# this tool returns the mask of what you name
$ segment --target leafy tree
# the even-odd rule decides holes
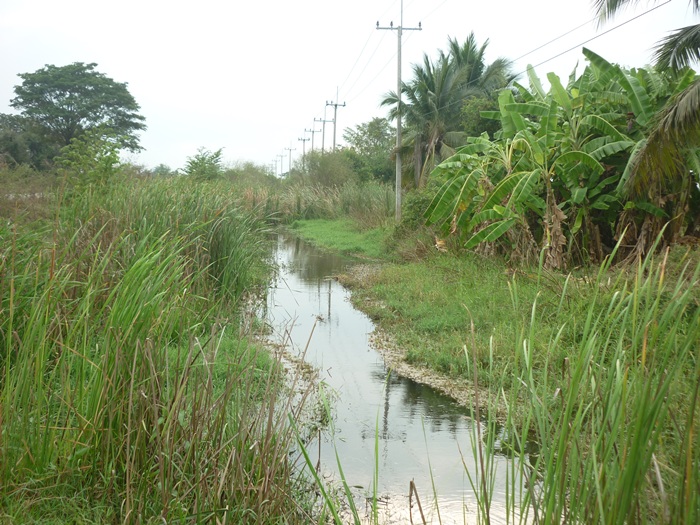
[[[354,128],[346,128],[343,134],[343,138],[349,147],[344,150],[353,162],[355,170],[363,179],[371,178],[383,181],[391,181],[394,175],[393,166],[391,155],[395,144],[395,131],[386,118],[375,118],[370,121],[359,125]]]
[[[681,165],[678,178],[661,182],[657,176],[664,164],[653,164],[646,170],[656,172],[656,179],[649,178],[638,192],[632,191],[631,180],[643,159],[644,152],[657,140],[654,135],[668,117],[669,101],[673,107],[678,97],[687,97],[688,86],[697,82],[695,73],[689,70],[680,74],[647,69],[625,70],[584,49],[590,64],[578,79],[572,77],[566,88],[552,72],[548,76],[550,90],[546,93],[531,67],[528,72],[530,89],[514,83],[520,103],[509,89],[499,94],[499,112],[482,112],[485,117],[498,118],[502,127],[493,141],[486,135],[473,137],[451,157],[440,164],[433,176],[444,183],[427,211],[430,221],[453,233],[464,235],[466,247],[504,246],[511,256],[516,254],[526,259],[544,250],[545,266],[559,269],[571,261],[600,261],[611,246],[614,236],[624,237],[621,250],[631,257],[646,253],[666,221],[673,219],[666,231],[668,243],[688,229],[687,210],[694,209],[692,176],[688,166],[700,166],[696,150],[682,142],[656,151],[660,163]]]
[[[224,174],[227,177],[234,183],[241,187],[249,188],[274,187],[278,185],[280,181],[271,173],[269,168],[264,166],[258,165],[252,162],[247,161],[245,162],[237,162],[226,170]]]
[[[498,105],[497,101],[488,96],[482,95],[477,95],[467,99],[464,103],[461,110],[461,124],[464,131],[468,137],[477,137],[485,132],[493,139],[497,131],[500,130],[500,121],[483,117],[481,112],[494,111],[498,111]]]
[[[4,163],[11,165],[27,164],[37,169],[41,169],[47,166],[52,158],[58,154],[60,148],[43,140],[40,131],[32,120],[20,115],[0,114],[0,157]]]
[[[119,137],[106,135],[99,129],[88,131],[73,139],[70,144],[64,147],[56,159],[56,165],[67,173],[70,177],[74,188],[80,189],[90,186],[105,186],[115,177],[119,170],[120,164],[119,156],[120,142]]]
[[[210,180],[218,178],[223,174],[222,161],[222,149],[212,152],[204,148],[200,148],[197,154],[188,158],[183,172],[187,175],[200,180]]]
[[[140,150],[137,132],[145,129],[144,118],[138,112],[140,108],[128,90],[126,83],[119,83],[96,70],[97,64],[78,62],[64,66],[48,65],[32,73],[18,74],[23,81],[21,85],[15,86],[15,97],[11,102],[11,106],[21,111],[22,115],[32,120],[42,131],[47,140],[61,146],[68,146],[73,139],[88,131],[98,130],[119,137],[119,146],[132,151]]]
[[[307,153],[306,160],[306,172],[292,170],[288,179],[290,183],[307,182],[330,188],[339,187],[348,182],[358,180],[359,176],[353,169],[352,163],[343,149],[341,149],[323,154],[319,151],[314,151]]]
[[[167,164],[161,163],[155,167],[150,170],[150,173],[155,176],[167,177],[175,175],[178,173],[174,170],[172,170]]]
[[[682,87],[665,100],[664,107],[653,113],[653,119],[644,120],[651,108],[649,97],[649,88],[642,79],[633,74],[626,78],[619,68],[600,62],[602,68],[607,72],[612,72],[635,104],[632,110],[635,122],[639,122],[641,117],[644,134],[634,151],[624,177],[624,189],[633,199],[643,197],[659,203],[663,192],[673,187],[679,196],[677,210],[684,214],[687,208],[685,204],[698,181],[693,179],[693,173],[697,174],[700,163],[697,150],[700,145],[700,78],[686,68],[700,59],[700,23],[676,30],[657,45],[655,56],[657,67],[663,70],[670,70],[676,75],[675,84]],[[611,18],[622,8],[638,4],[639,0],[595,0],[594,5],[601,22]],[[700,0],[690,0],[693,11],[700,15]],[[672,235],[676,235],[682,222],[675,219],[671,229]],[[638,251],[643,251],[647,243],[638,244]],[[652,220],[647,216],[644,227]]]

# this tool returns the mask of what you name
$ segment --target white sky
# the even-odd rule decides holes
[[[396,89],[397,32],[375,30],[377,20],[383,26],[399,23],[401,0],[298,0],[294,1],[138,0],[0,0],[0,112],[12,113],[9,103],[20,80],[17,73],[33,72],[47,64],[60,66],[75,62],[97,62],[99,71],[119,82],[127,82],[149,129],[141,135],[142,153],[130,159],[154,168],[160,162],[179,169],[198,148],[223,149],[225,160],[271,165],[278,155],[283,155],[284,171],[288,170],[289,147],[295,161],[301,153],[304,130],[312,128],[315,118],[333,118],[333,107],[326,108],[326,101],[346,102],[337,113],[337,142],[342,144],[342,131],[387,113],[378,105],[384,93]],[[404,0],[404,27],[415,27],[422,21],[423,31],[404,31],[402,56],[404,80],[410,77],[410,65],[447,48],[448,35],[463,42],[473,29],[480,44],[489,38],[487,61],[503,56],[513,60],[578,27],[568,35],[516,61],[516,71],[523,71],[528,63],[536,65],[574,46],[574,50],[536,68],[543,80],[548,71],[555,71],[565,80],[576,64],[585,65],[579,44],[661,3],[642,3],[599,28],[593,19],[592,0]],[[610,61],[627,66],[642,66],[650,62],[652,45],[671,30],[697,22],[686,0],[673,0],[652,12],[585,45]],[[333,124],[326,124],[325,146],[333,145]],[[321,133],[315,133],[315,147],[320,148]],[[303,143],[308,152],[312,142]]]

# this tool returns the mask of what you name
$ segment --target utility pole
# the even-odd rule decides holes
[[[305,170],[305,142],[312,140],[306,137],[302,138],[300,138],[297,140],[302,142],[303,151],[302,154],[302,165]]]
[[[331,120],[325,120],[325,114],[323,119],[319,118],[319,119],[314,118],[315,123],[316,122],[321,122],[323,123],[322,128],[322,155],[325,151],[325,124],[328,122],[334,122]]]
[[[336,132],[337,112],[337,108],[346,106],[345,102],[342,104],[338,104],[337,99],[335,103],[331,101],[326,101],[326,106],[334,106],[334,117],[333,121],[334,125],[333,132],[333,152],[336,148]]]
[[[291,147],[287,148],[283,148],[288,151],[289,151],[289,171],[288,169],[289,174],[291,174],[292,160],[292,154],[291,152],[296,150],[296,148],[292,148]]]
[[[315,150],[314,149],[314,137],[317,132],[321,132],[321,130],[309,129],[305,129],[304,132],[307,133],[307,132],[312,134],[311,141],[311,151]],[[315,125],[312,127],[315,128]],[[315,118],[314,121],[316,120]]]
[[[397,98],[398,96],[396,126],[397,130],[396,147],[396,206],[395,214],[396,222],[399,223],[401,219],[401,211],[402,165],[400,153],[401,145],[401,127],[402,123],[401,100],[401,85],[402,67],[401,56],[402,34],[403,30],[423,30],[420,21],[417,28],[407,28],[403,27],[403,0],[401,0],[400,21],[398,27],[393,27],[393,20],[388,27],[380,27],[378,20],[376,27],[379,30],[397,30],[398,38],[398,48],[397,59],[398,65],[397,70],[398,74],[397,85]]]
[[[285,156],[284,154],[278,154],[277,156],[280,160],[280,177],[284,176],[283,175],[283,160]]]

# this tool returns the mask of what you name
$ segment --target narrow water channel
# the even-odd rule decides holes
[[[322,252],[296,238],[280,235],[274,254],[280,267],[278,278],[269,291],[267,301],[267,322],[272,326],[274,342],[286,344],[289,352],[299,356],[308,344],[305,360],[319,370],[320,378],[332,390],[335,436],[322,435],[320,446],[320,470],[330,477],[337,472],[336,447],[347,483],[358,490],[357,505],[362,513],[365,509],[363,496],[371,496],[375,462],[375,437],[378,436],[379,481],[378,492],[387,522],[409,524],[409,482],[414,481],[426,519],[433,523],[475,523],[476,503],[464,466],[474,475],[477,471],[471,443],[472,422],[467,410],[433,389],[389,372],[381,356],[370,344],[370,335],[375,327],[370,319],[351,305],[348,291],[330,277],[343,271],[351,262],[339,256]],[[493,523],[505,523],[505,487],[507,459],[495,457],[496,476],[491,519]],[[413,497],[413,523],[422,523]],[[308,446],[316,461],[319,452],[317,443]]]

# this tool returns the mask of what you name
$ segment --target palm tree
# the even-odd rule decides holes
[[[700,78],[688,70],[689,65],[700,59],[700,23],[676,30],[658,44],[655,53],[656,67],[662,70],[668,70],[677,75],[679,83],[692,77],[686,88],[668,99],[664,106],[656,113],[647,129],[645,139],[631,156],[627,169],[628,176],[625,189],[632,198],[645,195],[649,198],[658,200],[664,191],[673,193],[673,187],[680,203],[687,203],[691,195],[693,184],[692,173],[687,164],[698,165],[698,159],[694,151],[700,144]],[[638,4],[640,0],[593,0],[599,20],[604,21],[612,17],[624,7]],[[700,15],[700,0],[690,0],[693,11]],[[673,238],[679,230],[675,227],[671,229]]]
[[[466,135],[460,128],[460,111],[466,98],[477,93],[487,93],[505,86],[511,78],[509,63],[504,59],[497,59],[493,64],[486,66],[484,56],[487,42],[479,48],[472,32],[463,46],[450,38],[448,53],[441,51],[434,62],[425,54],[422,63],[413,65],[413,79],[402,83],[401,90],[406,99],[402,104],[402,112],[406,134],[405,146],[400,154],[410,157],[409,163],[414,166],[414,183],[418,187],[424,184],[427,174],[443,159],[454,154],[456,147],[465,143]],[[388,118],[396,118],[398,98],[396,92],[389,92],[380,104],[392,107]]]
[[[657,66],[664,68],[681,69],[690,65],[695,61],[700,60],[700,24],[697,24],[678,29],[660,42],[657,46],[655,56]],[[594,8],[601,23],[611,18],[624,7],[637,5],[641,0],[594,0]],[[700,0],[689,0],[695,14],[700,14]]]

